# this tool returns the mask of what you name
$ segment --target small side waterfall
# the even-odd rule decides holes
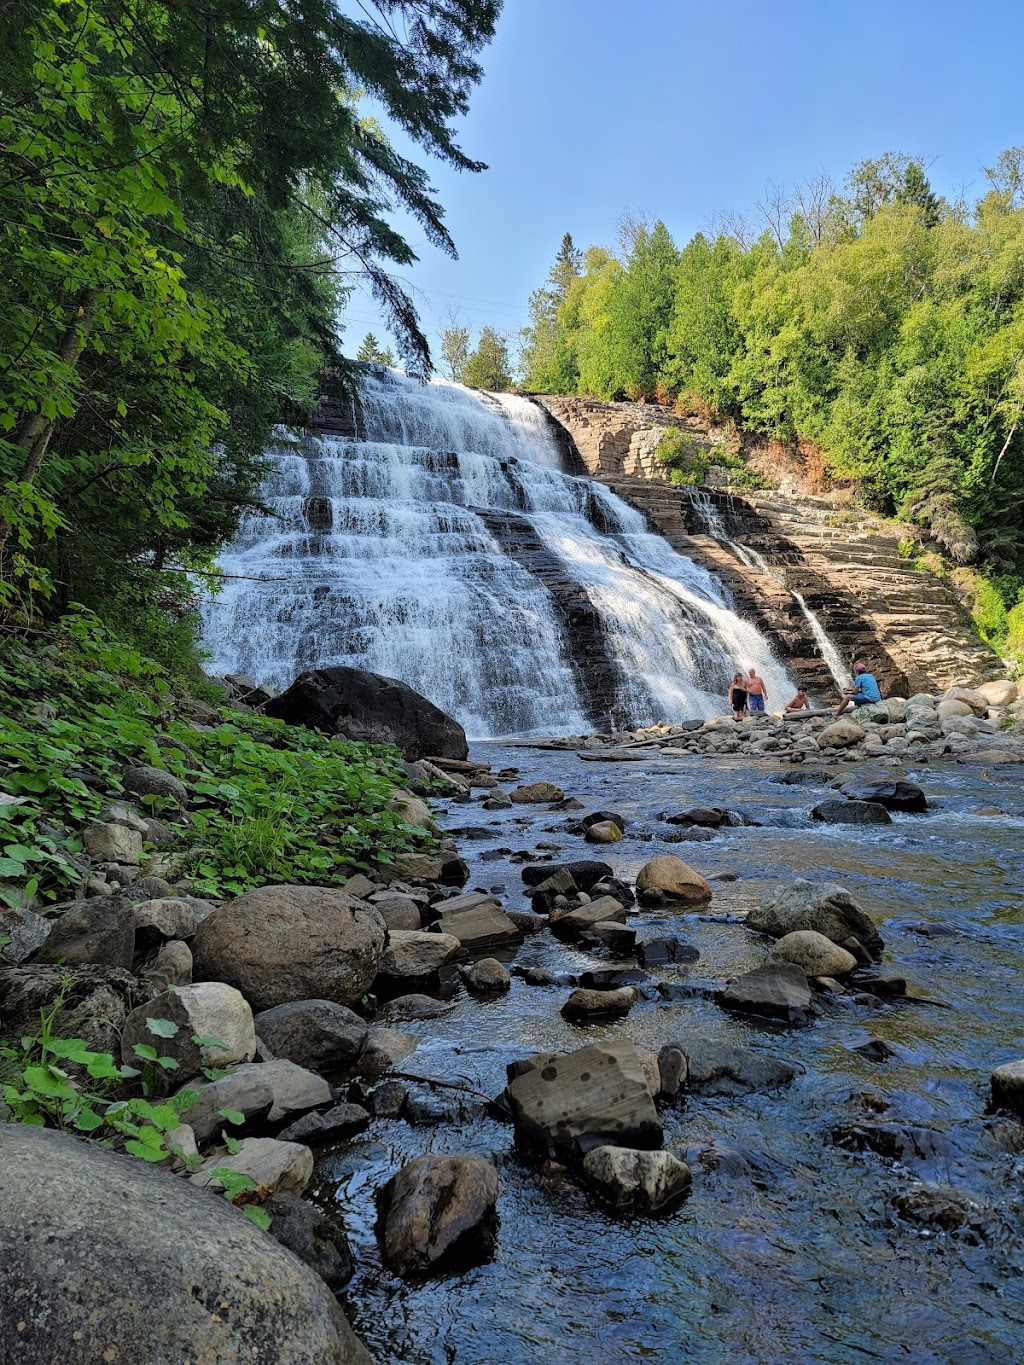
[[[309,435],[299,447],[281,444],[262,494],[271,514],[249,514],[221,560],[226,586],[204,605],[205,636],[215,672],[242,671],[281,688],[300,671],[317,665],[348,664],[403,679],[460,720],[472,736],[583,731],[596,723],[637,724],[723,713],[728,682],[736,668],[757,667],[776,698],[791,684],[762,634],[738,617],[722,584],[650,531],[644,518],[601,484],[563,472],[563,454],[541,409],[524,398],[479,393],[446,383],[420,384],[392,371],[367,375],[356,414],[359,439]],[[552,585],[494,531],[501,514],[529,529],[549,565],[591,605],[601,639],[574,639],[571,611],[559,611]],[[578,678],[598,648],[615,689],[598,716]]]
[[[746,567],[767,575],[784,587],[797,603],[807,622],[822,659],[840,690],[850,685],[850,670],[836,646],[803,596],[789,585],[783,572],[771,564],[757,551],[729,538],[725,524],[718,509],[703,490],[695,490],[693,497],[694,509],[711,537],[728,546]]]

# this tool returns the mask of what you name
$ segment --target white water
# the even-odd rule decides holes
[[[425,386],[394,373],[365,379],[358,426],[366,439],[309,438],[300,452],[281,446],[261,496],[275,516],[249,514],[220,560],[226,586],[204,606],[205,637],[214,672],[242,671],[281,688],[310,666],[348,664],[402,679],[460,720],[471,735],[583,731],[592,723],[572,669],[558,612],[543,581],[509,556],[474,509],[512,512],[527,521],[541,543],[596,607],[622,684],[606,705],[631,724],[722,714],[732,671],[756,666],[776,699],[792,684],[762,635],[737,617],[720,582],[649,531],[643,517],[600,484],[562,472],[562,455],[542,412],[525,398],[477,393],[445,382]]]
[[[808,624],[822,659],[840,690],[850,686],[850,671],[838,649],[824,628],[815,612],[810,608],[802,594],[789,586],[782,571],[768,562],[757,550],[730,539],[720,513],[706,493],[698,489],[693,495],[693,504],[709,535],[727,545],[747,567],[766,574],[784,587],[796,601]]]

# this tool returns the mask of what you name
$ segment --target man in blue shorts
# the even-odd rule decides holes
[[[752,713],[764,713],[767,696],[767,690],[764,681],[756,672],[755,668],[750,668],[748,677],[745,681],[748,710]]]
[[[837,716],[842,715],[844,711],[852,705],[856,708],[881,701],[880,689],[876,679],[863,661],[857,661],[854,666],[855,678],[855,686],[851,689],[843,689],[843,700],[835,712]]]

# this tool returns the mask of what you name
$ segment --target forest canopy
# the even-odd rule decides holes
[[[856,481],[869,505],[918,523],[955,563],[980,565],[991,576],[1007,608],[1014,606],[1024,585],[1024,532],[1020,523],[1024,472],[1024,148],[1013,148],[987,170],[988,190],[975,204],[949,203],[934,194],[921,159],[892,154],[857,166],[839,191],[823,177],[788,196],[773,188],[762,206],[760,231],[734,218],[678,248],[663,223],[626,223],[618,248],[578,250],[566,235],[545,285],[532,295],[523,355],[523,384],[529,390],[662,402],[734,424],[749,439],[813,446],[832,476]]]

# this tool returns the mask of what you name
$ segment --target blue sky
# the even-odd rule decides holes
[[[432,344],[452,311],[474,330],[488,322],[510,332],[525,324],[527,294],[543,281],[565,230],[581,245],[613,245],[624,214],[663,218],[680,246],[717,211],[734,210],[754,218],[768,182],[790,185],[824,171],[840,182],[854,162],[891,150],[923,155],[934,187],[946,196],[984,192],[983,170],[1006,147],[1024,142],[1024,104],[1019,67],[1024,44],[1024,5],[1018,0],[981,0],[969,6],[947,0],[787,0],[698,5],[681,0],[507,0],[494,43],[482,54],[485,75],[459,132],[463,148],[490,168],[475,176],[432,165],[432,178],[460,253],[454,262],[425,242],[415,224],[403,225],[421,260],[402,277],[413,289]],[[387,339],[372,301],[357,292],[346,313],[345,349],[353,354],[366,330]]]

